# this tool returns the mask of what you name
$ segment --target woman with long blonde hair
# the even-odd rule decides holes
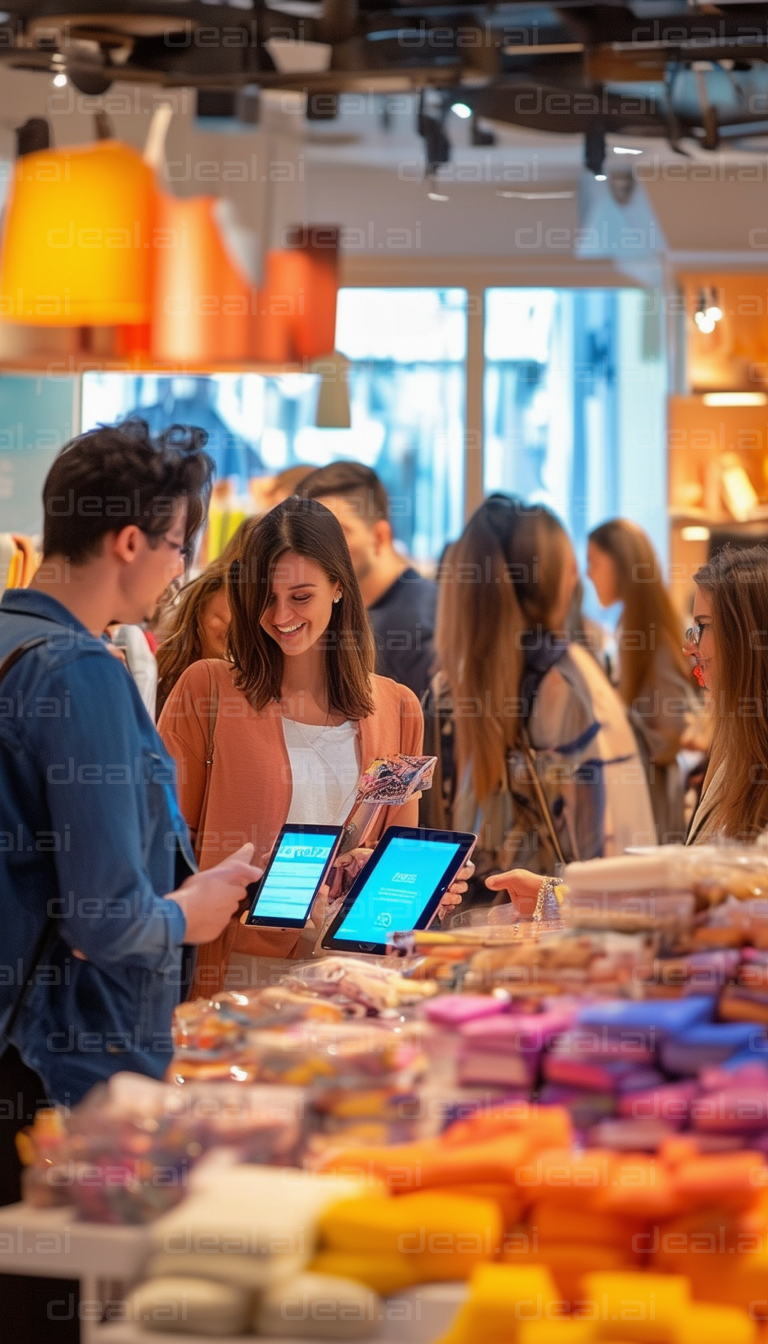
[[[682,627],[663,579],[660,562],[649,537],[637,524],[619,517],[603,523],[588,535],[587,571],[602,607],[607,608],[619,602],[622,609],[617,630],[618,661],[616,683],[634,729],[648,778],[658,837],[661,843],[681,842],[685,836],[683,785],[677,757],[696,712],[696,698],[689,668],[681,647]]]
[[[434,787],[425,800],[426,823],[478,831],[479,876],[518,866],[538,874],[551,873],[556,863],[623,852],[627,845],[652,842],[653,822],[648,791],[634,738],[620,701],[591,654],[569,641],[564,629],[578,575],[573,548],[559,520],[546,509],[503,495],[492,495],[476,511],[441,566],[436,643],[440,670],[426,701],[427,747],[440,759]]]
[[[751,841],[768,829],[768,547],[762,546],[741,550],[726,546],[693,576],[696,587],[692,628],[686,633],[685,654],[694,662],[694,674],[707,693],[712,716],[713,734],[709,765],[700,804],[692,822],[687,843],[704,843],[718,836],[733,840]]]

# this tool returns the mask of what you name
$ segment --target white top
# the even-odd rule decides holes
[[[341,825],[346,820],[354,802],[360,775],[360,755],[357,723],[349,720],[338,726],[315,725],[300,723],[284,717],[282,721],[285,741],[290,761],[293,788],[287,822],[306,825]]]

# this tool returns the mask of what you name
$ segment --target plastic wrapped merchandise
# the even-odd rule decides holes
[[[261,1296],[254,1322],[254,1328],[258,1334],[274,1337],[329,1339],[336,1341],[364,1339],[377,1333],[382,1313],[382,1301],[375,1292],[354,1280],[317,1273],[304,1273],[269,1290]]]
[[[651,852],[573,863],[567,866],[564,877],[566,892],[562,904],[563,920],[572,927],[583,929],[609,929],[630,933],[652,929],[671,934],[690,927],[696,902],[693,890],[696,862],[689,847],[672,845],[659,847]]]
[[[190,1179],[199,1159],[212,1148],[227,1148],[241,1160],[285,1166],[297,1165],[303,1148],[305,1127],[305,1101],[303,1092],[293,1088],[244,1087],[234,1084],[192,1084],[183,1089],[135,1074],[120,1073],[93,1091],[63,1119],[54,1149],[31,1132],[25,1136],[32,1163],[24,1174],[24,1194],[36,1207],[74,1203],[82,1217],[90,1221],[118,1224],[146,1224],[175,1206],[188,1192]]]
[[[402,974],[401,965],[386,965],[348,956],[328,956],[300,967],[293,974],[283,977],[283,984],[292,991],[316,994],[344,1007],[345,1011],[355,1007],[373,1016],[388,1011],[412,1008],[433,996],[438,991],[435,983],[412,980]]]
[[[247,1329],[250,1301],[248,1292],[235,1286],[202,1278],[180,1277],[163,1277],[149,1280],[133,1291],[128,1302],[128,1317],[144,1330],[171,1333],[221,1337],[241,1334]]]

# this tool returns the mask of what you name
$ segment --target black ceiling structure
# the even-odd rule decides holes
[[[440,159],[442,123],[448,108],[459,100],[477,118],[543,132],[584,135],[590,167],[598,166],[605,135],[664,138],[682,154],[690,142],[708,151],[728,143],[747,149],[755,137],[768,135],[768,4],[689,5],[683,0],[634,0],[592,4],[567,0],[555,5],[523,3],[478,4],[428,0],[384,6],[380,0],[275,0],[270,6],[250,0],[233,5],[172,0],[152,4],[148,0],[36,1],[0,14],[0,63],[13,68],[65,74],[83,94],[104,93],[114,81],[194,87],[211,93],[252,89],[299,89],[307,92],[309,116],[333,117],[338,95],[350,91],[389,94],[408,90],[422,93],[419,129]],[[330,49],[328,68],[313,72],[277,68],[269,47],[273,41],[326,44]]]

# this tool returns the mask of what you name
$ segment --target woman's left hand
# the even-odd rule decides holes
[[[442,921],[456,908],[460,905],[467,891],[469,882],[475,871],[475,865],[470,859],[460,870],[444,895],[437,910],[437,918]]]

